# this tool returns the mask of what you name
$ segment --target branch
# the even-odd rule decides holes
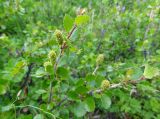
[[[67,46],[66,42],[64,42],[61,47],[60,52],[58,56],[54,65],[54,79],[58,78],[56,76],[56,75],[58,64],[60,60],[63,55],[64,51],[67,47]],[[53,79],[50,84],[50,90],[48,102],[50,103],[52,99],[52,95],[53,85]],[[68,34],[67,39],[69,40],[75,30],[76,30],[77,26],[76,23]]]
[[[77,27],[77,25],[75,24],[69,33],[67,37],[67,39],[70,39],[71,36]]]
[[[111,89],[118,88],[122,86],[122,83],[117,83],[119,84],[112,84],[108,89],[108,90]],[[95,89],[97,90],[92,90],[88,92],[88,94],[93,95],[93,93],[100,93],[104,91],[105,90],[99,89]]]
[[[56,61],[56,63],[54,65],[54,70],[56,74],[58,64],[60,60],[63,55],[65,48],[67,48],[67,46],[66,42],[64,42],[61,47],[60,53],[57,58]],[[67,39],[69,40],[75,30],[76,30],[77,26],[76,23],[68,34]]]
[[[124,82],[122,82],[115,84],[111,84],[111,85],[107,90],[115,89],[116,88],[121,88],[124,84]],[[134,85],[142,81],[142,80],[146,80],[147,79],[143,76],[141,77],[137,80],[130,80],[126,83],[131,84],[133,84]],[[88,92],[88,94],[93,95],[93,93],[100,93],[104,91],[105,90],[99,89],[95,89],[97,90],[92,90]]]

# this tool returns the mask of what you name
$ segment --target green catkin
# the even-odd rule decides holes
[[[55,30],[55,35],[60,46],[61,44],[62,46],[64,39],[62,33],[60,30]]]
[[[57,55],[56,56],[56,52],[53,50],[51,50],[48,55],[48,57],[51,63],[54,64],[55,64]]]
[[[96,60],[96,64],[99,65],[103,63],[104,59],[104,54],[99,54]]]
[[[110,82],[107,80],[103,80],[101,84],[102,91],[103,90],[104,90],[110,87]]]

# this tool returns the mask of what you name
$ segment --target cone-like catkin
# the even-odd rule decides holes
[[[49,72],[52,68],[52,63],[48,61],[46,62],[44,62],[44,67],[46,72]]]
[[[63,39],[64,41],[62,33],[60,30],[55,30],[55,35],[60,46],[61,45],[63,44]]]
[[[96,64],[99,65],[103,63],[104,59],[104,54],[99,54],[96,60]]]
[[[51,50],[48,55],[48,57],[51,63],[54,64],[56,61],[56,52],[53,50]]]
[[[104,90],[110,87],[110,82],[107,80],[103,80],[101,84],[102,91],[103,90]]]

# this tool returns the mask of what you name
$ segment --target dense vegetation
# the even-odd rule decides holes
[[[118,119],[122,118],[129,119],[160,119],[160,0],[7,0],[0,0],[0,118],[5,119],[49,119],[60,118],[64,119],[71,118],[86,118],[101,119],[105,118],[112,119]]]

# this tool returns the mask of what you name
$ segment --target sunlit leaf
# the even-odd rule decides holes
[[[91,97],[87,97],[89,98],[85,99],[85,101],[84,101],[86,105],[86,110],[89,112],[93,112],[95,109],[95,102],[93,98]]]
[[[70,16],[66,14],[64,17],[63,21],[63,25],[66,31],[69,32],[73,26],[74,22],[74,19]]]
[[[44,116],[42,114],[38,114],[33,118],[36,119],[44,119]]]
[[[77,117],[81,117],[85,115],[87,111],[86,111],[85,107],[85,103],[81,102],[77,103],[76,103],[73,108],[73,112]]]
[[[158,75],[159,75],[159,69],[155,67],[150,66],[152,65],[147,64],[146,63],[145,68],[143,75],[147,78],[150,79]]]
[[[101,104],[104,109],[108,109],[111,105],[111,101],[110,97],[105,94],[103,96],[102,94],[101,100]]]
[[[80,15],[78,16],[77,16],[75,20],[75,24],[80,25],[87,23],[89,20],[89,16],[85,15]]]

